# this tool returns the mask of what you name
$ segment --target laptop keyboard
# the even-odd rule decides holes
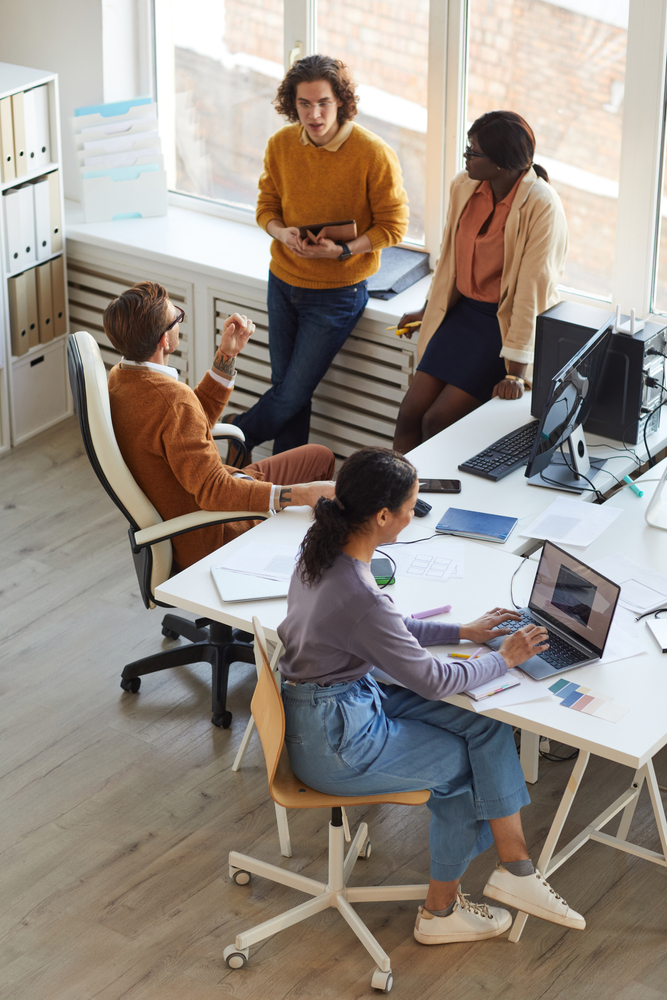
[[[586,654],[582,653],[558,635],[548,630],[549,649],[543,650],[536,646],[536,654],[556,669],[562,670],[591,658]],[[529,624],[535,624],[534,619],[523,616],[520,621],[509,620],[501,623],[499,627],[506,627],[510,629],[510,634]]]

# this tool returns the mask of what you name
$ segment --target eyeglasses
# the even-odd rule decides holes
[[[179,307],[175,307],[178,311],[179,315],[173,320],[163,332],[164,333],[170,331],[175,325],[179,324],[184,321],[185,317],[185,311]]]
[[[301,109],[309,110],[315,107],[319,108],[321,110],[325,110],[333,106],[335,102],[328,100],[324,100],[317,102],[314,104],[304,100],[299,100],[297,103]]]
[[[472,158],[491,158],[485,154],[476,152],[470,147],[466,147],[463,154],[463,159]]]

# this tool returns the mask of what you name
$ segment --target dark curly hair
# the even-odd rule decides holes
[[[468,131],[468,136],[476,136],[480,147],[493,163],[502,168],[514,170],[526,170],[532,165],[537,175],[549,183],[549,178],[545,168],[532,162],[535,148],[535,138],[532,128],[517,112],[498,110],[484,114],[474,122]]]
[[[343,102],[338,109],[337,118],[339,126],[357,115],[357,104],[358,98],[355,92],[355,84],[345,64],[340,60],[320,55],[312,55],[296,61],[289,70],[278,89],[274,104],[279,114],[287,118],[289,122],[296,123],[299,119],[296,103],[296,92],[298,84],[304,82],[310,83],[323,80],[329,82],[336,99]]]
[[[368,447],[355,452],[342,465],[336,483],[334,499],[319,498],[314,510],[314,523],[308,531],[301,546],[297,571],[305,584],[312,585],[319,580],[324,570],[331,566],[354,530],[363,526],[378,512],[385,508],[394,514],[409,499],[417,478],[417,470],[403,455],[390,449]]]

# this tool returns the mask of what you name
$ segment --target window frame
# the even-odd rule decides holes
[[[667,0],[654,0],[650,4],[630,2],[628,28],[616,232],[611,296],[607,297],[561,286],[561,295],[570,300],[621,306],[623,313],[635,308],[638,316],[648,316],[654,304],[659,249],[661,192],[665,139],[665,86],[667,59]],[[451,181],[462,165],[467,97],[467,37],[469,0],[429,0],[429,28],[425,186],[425,248],[435,258],[439,250]],[[172,185],[175,177],[175,145],[173,138],[174,73],[168,47],[173,45],[168,21],[172,0],[153,0],[155,93],[161,110],[160,121],[168,176]],[[296,58],[317,52],[317,0],[284,0],[284,62],[287,69],[291,53],[298,51]],[[201,197],[177,192],[170,189],[169,203],[255,226],[254,214]]]

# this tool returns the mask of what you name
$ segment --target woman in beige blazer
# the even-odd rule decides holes
[[[568,230],[562,205],[543,168],[532,162],[535,145],[533,130],[518,113],[494,110],[475,120],[468,133],[469,144],[464,155],[467,168],[452,181],[447,221],[438,262],[427,301],[420,311],[402,316],[399,326],[419,321],[418,368],[399,411],[393,447],[405,453],[492,398],[519,399],[531,374],[536,316],[558,302],[557,285],[562,274],[568,246]]]

